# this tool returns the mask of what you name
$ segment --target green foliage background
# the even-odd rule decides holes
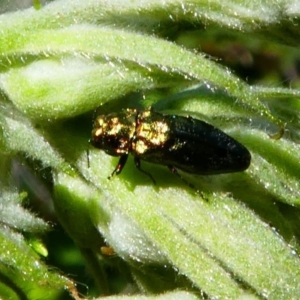
[[[134,1],[58,0],[42,5],[36,0],[32,8],[4,13],[0,16],[0,83],[1,87],[0,132],[1,193],[0,206],[0,299],[66,299],[69,294],[78,299],[77,288],[87,296],[112,295],[116,298],[207,299],[297,299],[300,292],[299,229],[299,176],[300,172],[299,131],[299,19],[300,1]],[[182,175],[202,192],[198,195],[164,167],[143,163],[143,167],[155,177],[157,186],[136,170],[130,159],[121,175],[107,180],[118,161],[96,149],[90,149],[88,168],[86,153],[95,108],[99,106],[98,113],[107,113],[129,107],[146,108],[151,106],[160,111],[197,117],[217,126],[245,145],[253,155],[250,168],[242,173],[211,176]],[[104,244],[110,245],[116,253],[112,256],[104,255]],[[58,229],[64,227],[70,240]]]

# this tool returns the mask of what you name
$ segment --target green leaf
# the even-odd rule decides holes
[[[41,57],[45,56],[50,57],[45,61],[39,61],[23,68],[13,69],[3,74],[0,80],[5,91],[16,105],[22,110],[33,116],[44,119],[72,116],[86,111],[112,98],[111,90],[113,86],[117,92],[114,97],[133,90],[155,87],[170,86],[170,75],[176,76],[181,75],[182,79],[199,80],[206,82],[208,86],[212,83],[223,88],[226,92],[252,105],[252,109],[263,112],[270,120],[274,119],[258,100],[259,95],[225,69],[208,60],[203,56],[192,53],[172,43],[156,38],[133,32],[101,26],[71,24],[64,28],[35,28],[35,22],[40,16],[39,10],[32,20],[32,29],[14,33],[14,42],[8,50],[6,43],[2,47],[2,55],[9,63],[13,60],[31,60],[32,56]],[[57,6],[48,5],[45,18],[53,13]],[[89,58],[90,63],[86,63],[84,59],[66,59],[69,55]],[[3,33],[3,39],[7,40],[11,34],[11,28]],[[68,88],[80,80],[81,84],[75,90]],[[86,6],[84,11],[90,13],[91,6]],[[92,0],[89,4],[101,9]],[[70,3],[69,14],[75,8]],[[18,28],[19,24],[16,20],[14,27]],[[78,6],[75,11],[81,10],[82,6]],[[21,16],[15,14],[16,19]]]
[[[65,1],[54,1],[38,10],[30,9],[0,16],[1,35],[0,40],[0,74],[1,94],[0,127],[1,173],[0,179],[7,183],[9,160],[20,153],[31,159],[40,161],[42,166],[52,168],[56,214],[60,222],[86,258],[91,273],[103,294],[131,287],[154,298],[209,298],[234,299],[247,295],[252,298],[277,299],[297,299],[300,292],[299,227],[299,90],[282,87],[282,74],[295,74],[293,68],[283,68],[287,64],[294,65],[299,56],[297,48],[289,47],[299,43],[299,6],[297,2],[275,1],[220,2],[170,1]],[[116,112],[127,107],[145,108],[149,105],[172,114],[191,115],[215,125],[245,145],[252,154],[251,167],[243,173],[214,176],[198,176],[182,173],[183,178],[197,187],[198,194],[164,167],[142,162],[142,167],[156,179],[157,187],[135,168],[131,158],[120,175],[107,180],[117,164],[117,160],[96,149],[90,151],[88,168],[86,153],[91,121],[90,112],[103,103],[99,113]],[[73,282],[47,269],[29,244],[41,254],[47,253],[35,236],[49,226],[20,206],[20,198],[3,184],[1,201],[0,236],[4,251],[0,257],[0,298],[21,298],[36,299],[47,294],[53,299],[65,285],[77,297]],[[240,64],[251,64],[256,54],[273,53],[280,61],[257,70],[267,73],[260,82],[271,82],[273,87],[251,86],[228,69],[198,50],[211,48],[213,54],[228,53],[237,56]],[[115,278],[105,275],[107,264],[124,274],[122,283],[117,286]],[[104,242],[113,248],[116,256],[107,259],[101,248]],[[268,134],[285,131],[282,140],[273,140]],[[31,235],[27,242],[21,234],[21,230]]]
[[[172,292],[166,293],[162,295],[151,295],[143,296],[139,295],[125,296],[111,296],[107,298],[103,297],[96,299],[103,300],[101,299],[120,300],[174,300],[178,299],[187,300],[195,300],[199,298],[194,295],[194,294],[188,292],[182,291],[174,291],[176,292]]]
[[[72,167],[65,162],[61,156],[49,143],[40,131],[25,117],[9,105],[5,104],[2,104],[2,110],[0,116],[1,131],[0,142],[1,151],[7,151],[15,153],[25,153],[33,158],[41,160],[45,166],[50,166],[62,169],[68,173],[73,173]]]
[[[29,244],[17,230],[27,232],[33,234],[40,233],[48,229],[47,224],[30,213],[19,205],[20,199],[16,193],[7,191],[2,193],[0,200],[1,213],[0,238],[1,247],[0,262],[0,299],[36,299],[40,297],[39,295],[47,295],[47,299],[53,299],[59,296],[64,287],[74,288],[74,283],[67,278],[53,272],[49,271],[47,266],[42,262],[36,252],[31,248]]]
[[[0,218],[2,223],[6,225],[19,231],[29,232],[33,233],[37,233],[42,232],[49,229],[46,223],[42,220],[33,215],[27,210],[21,206],[21,200],[18,194],[7,191],[2,187],[2,191],[0,205]]]

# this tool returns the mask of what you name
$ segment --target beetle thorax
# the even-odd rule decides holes
[[[169,135],[169,126],[163,121],[155,121],[153,122],[142,122],[137,126],[135,140],[132,145],[133,150],[139,155],[144,153],[150,150],[155,148],[162,147],[167,140]]]

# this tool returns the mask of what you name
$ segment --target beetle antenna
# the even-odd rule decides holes
[[[87,162],[87,167],[90,168],[90,151],[91,139],[89,139],[88,142],[88,147],[86,148]]]

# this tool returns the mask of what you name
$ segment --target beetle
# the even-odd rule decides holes
[[[247,148],[225,133],[212,125],[189,116],[185,117],[176,115],[169,115],[160,113],[155,111],[151,108],[141,111],[134,109],[125,109],[119,112],[101,115],[96,117],[91,135],[90,143],[96,148],[104,150],[107,154],[120,157],[119,161],[109,178],[116,174],[120,174],[126,163],[129,153],[133,155],[136,167],[142,172],[146,174],[155,182],[151,174],[141,169],[141,160],[147,161],[153,163],[167,166],[172,172],[177,173],[177,169],[181,170],[188,173],[196,174],[209,175],[238,172],[246,170],[250,166],[251,156]]]

